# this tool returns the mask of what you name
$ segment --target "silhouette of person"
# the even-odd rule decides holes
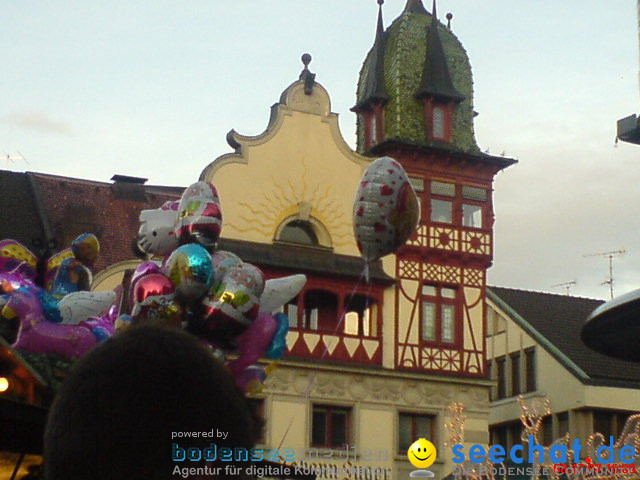
[[[60,388],[50,411],[44,439],[44,467],[46,480],[166,480],[173,477],[174,467],[213,466],[214,462],[174,462],[172,458],[172,443],[178,442],[181,448],[196,447],[203,449],[215,443],[218,447],[237,447],[252,448],[260,435],[262,421],[256,416],[224,367],[197,338],[181,330],[145,325],[132,327],[101,344],[77,362]],[[196,437],[172,439],[173,432],[213,432],[227,432],[227,438]],[[222,478],[210,475],[202,476],[193,475],[188,478]]]

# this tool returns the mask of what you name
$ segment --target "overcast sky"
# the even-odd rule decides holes
[[[359,68],[373,40],[377,9],[376,0],[217,0],[180,2],[163,0],[2,2],[0,48],[2,63],[0,82],[0,168],[37,171],[107,181],[115,173],[147,177],[152,184],[186,185],[196,180],[203,166],[229,150],[224,137],[231,128],[250,136],[264,131],[272,104],[301,71],[300,55],[308,51],[313,57],[311,68],[331,95],[346,141],[355,145],[355,117],[351,112]],[[575,281],[571,294],[607,298],[608,259],[582,255],[626,249],[627,253],[614,261],[616,295],[640,287],[640,146],[614,144],[616,120],[640,110],[638,91],[638,36],[635,0],[438,0],[438,14],[454,13],[452,28],[466,47],[474,70],[477,141],[483,150],[518,158],[519,164],[498,175],[495,185],[496,255],[489,282],[497,285],[564,293],[556,284]],[[384,6],[385,27],[398,16],[406,0],[387,0]],[[21,152],[29,163],[6,160]]]

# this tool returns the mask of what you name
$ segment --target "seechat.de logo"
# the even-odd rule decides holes
[[[407,454],[409,460],[413,466],[422,470],[418,470],[411,472],[410,477],[433,477],[434,473],[425,469],[433,464],[436,458],[437,454],[435,446],[429,441],[423,438],[420,438],[413,443],[408,449]]]

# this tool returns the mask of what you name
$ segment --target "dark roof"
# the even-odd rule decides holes
[[[58,243],[58,250],[67,248],[74,237],[83,232],[95,233],[101,242],[101,253],[93,269],[97,272],[116,262],[133,258],[132,243],[137,234],[139,226],[139,214],[141,210],[159,208],[164,202],[179,199],[184,187],[149,186],[138,183],[124,181],[120,178],[114,183],[109,183],[37,173],[31,173],[35,181],[36,189],[52,235]]]
[[[336,254],[327,249],[298,246],[287,244],[265,244],[221,238],[218,244],[219,249],[233,252],[240,257],[243,261],[261,266],[300,272],[311,272],[325,275],[358,278],[363,274],[364,261],[358,257]],[[384,273],[381,262],[379,261],[372,264],[370,268],[370,277],[373,280],[392,284],[395,280]]]
[[[0,200],[2,207],[0,211],[0,240],[9,238],[20,242],[35,252],[36,246],[33,241],[44,237],[43,225],[39,218],[29,174],[0,170]]]
[[[439,23],[434,10],[431,23],[428,30],[427,37],[427,49],[425,65],[422,79],[416,95],[419,98],[430,96],[445,101],[450,101],[461,102],[465,98],[453,85],[442,43],[438,30]]]
[[[387,36],[383,26],[382,11],[382,6],[380,3],[379,8],[376,33],[373,47],[370,54],[371,64],[369,69],[369,73],[363,86],[363,90],[360,101],[352,110],[358,110],[365,106],[365,104],[371,101],[379,101],[386,102],[389,98],[385,89],[384,68],[384,58]]]
[[[423,4],[421,0],[407,0],[404,11],[405,12],[428,15],[428,13]]]
[[[614,359],[595,352],[587,347],[581,340],[580,333],[587,318],[593,310],[605,302],[601,300],[529,291],[500,287],[489,287],[489,298],[508,313],[515,322],[526,331],[544,348],[585,384],[617,386],[638,388],[640,384],[640,364]]]
[[[477,162],[487,165],[496,167],[498,171],[508,167],[519,162],[515,159],[501,156],[496,156],[480,152],[476,153],[464,152],[447,142],[434,141],[427,143],[423,143],[397,138],[387,138],[370,149],[369,153],[373,155],[386,155],[390,150],[401,149],[399,150],[407,149],[413,152],[416,150],[429,153],[449,154],[453,158],[465,161]]]

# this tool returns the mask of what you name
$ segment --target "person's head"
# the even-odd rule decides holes
[[[152,326],[137,326],[108,340],[78,361],[60,388],[49,415],[44,441],[45,475],[46,480],[166,480],[172,477],[173,467],[203,466],[195,462],[174,463],[172,459],[172,442],[182,447],[207,448],[212,442],[219,446],[251,448],[259,436],[261,424],[225,369],[195,337],[183,331]],[[184,432],[212,432],[228,432],[227,438],[185,437]]]

